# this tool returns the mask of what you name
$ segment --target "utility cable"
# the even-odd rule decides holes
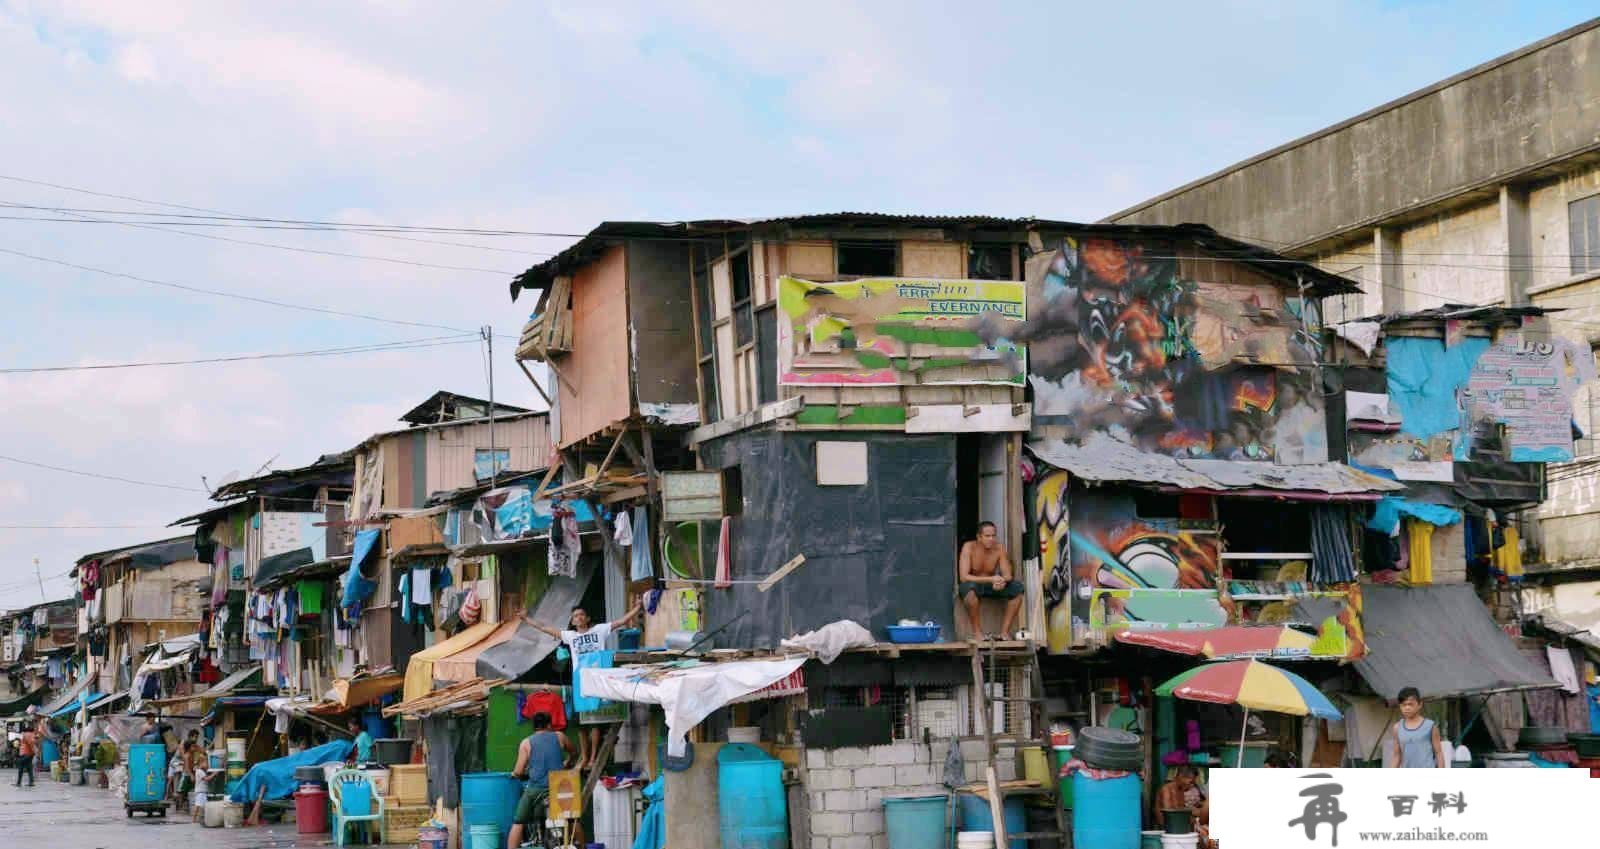
[[[472,343],[478,341],[477,337],[447,336],[357,346],[290,352],[240,355],[183,360],[147,361],[67,366],[0,368],[0,374],[24,374],[73,372],[151,367],[192,365],[306,357],[322,357],[374,352],[394,351]]]
[[[207,493],[203,488],[147,481],[72,469],[5,455],[0,455],[0,461],[6,461],[32,467],[85,477],[131,484],[180,491]]]

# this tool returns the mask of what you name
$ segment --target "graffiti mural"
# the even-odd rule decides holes
[[[1596,379],[1594,356],[1587,348],[1564,338],[1525,339],[1521,333],[1507,333],[1484,351],[1472,366],[1465,401],[1475,424],[1505,424],[1512,462],[1561,462],[1573,459],[1571,419],[1572,397],[1579,387]],[[1466,440],[1459,441],[1456,459],[1467,460]]]
[[[1301,331],[1302,303],[1272,284],[1195,282],[1182,277],[1172,244],[1101,239],[1068,239],[1045,261],[1030,262],[1027,319],[1007,337],[1029,348],[1028,378],[1034,392],[1034,422],[1068,428],[1070,438],[1098,430],[1115,431],[1147,451],[1183,457],[1313,463],[1327,460],[1326,425],[1312,367],[1318,354],[1313,335]]]
[[[1007,281],[877,278],[822,284],[785,276],[779,280],[779,306],[787,320],[778,322],[779,382],[785,385],[839,386],[932,383],[1022,384],[1026,370],[1026,353],[1021,343],[1012,337],[1026,319],[1026,288],[1024,283]]]
[[[1225,624],[1228,616],[1216,592],[1219,570],[1219,535],[1177,520],[1138,517],[1132,496],[1079,492],[1071,499],[1069,541],[1072,584],[1076,588],[1071,605],[1071,617],[1097,628],[1154,623],[1173,625]]]
[[[1068,505],[1070,479],[1066,471],[1050,470],[1034,483],[1035,495],[1034,521],[1040,548],[1040,572],[1043,583],[1042,592],[1047,612],[1047,649],[1054,654],[1067,653],[1072,640],[1072,624],[1071,609],[1072,581],[1070,551]]]

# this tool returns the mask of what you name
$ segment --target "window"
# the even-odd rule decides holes
[[[967,277],[971,279],[984,280],[1016,280],[1020,275],[1015,274],[1013,266],[1013,246],[1008,243],[989,243],[973,242],[969,248]]]
[[[721,471],[722,493],[722,512],[724,516],[737,516],[742,515],[743,496],[742,491],[742,471],[740,466],[731,466]]]
[[[777,375],[778,367],[778,357],[776,335],[776,308],[773,304],[756,311],[756,324],[758,363],[758,404],[768,404],[778,401]]]
[[[713,301],[711,263],[720,252],[720,242],[713,245],[704,244],[696,245],[691,263],[697,324],[698,371],[702,403],[702,418],[707,424],[721,419],[717,379],[715,332],[715,317]]]
[[[747,251],[730,257],[730,274],[732,297],[732,310],[735,323],[735,336],[736,344],[740,349],[753,342],[755,334],[752,306],[751,265],[751,254]]]
[[[890,241],[839,241],[837,245],[837,274],[848,277],[891,277],[897,274],[897,243]]]
[[[1586,457],[1600,453],[1600,412],[1600,387],[1590,384],[1579,389],[1575,395],[1575,405],[1578,413],[1575,418],[1583,437],[1574,441],[1574,457]],[[1600,340],[1594,340],[1590,342],[1592,356],[1600,364]]]
[[[487,480],[493,476],[504,472],[509,468],[510,460],[510,449],[476,449],[474,453],[474,472],[476,480]]]
[[[1600,270],[1600,194],[1575,201],[1569,204],[1569,249],[1572,274],[1583,274]]]

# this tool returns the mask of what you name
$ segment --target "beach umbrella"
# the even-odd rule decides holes
[[[1328,698],[1302,677],[1277,667],[1254,660],[1236,660],[1203,665],[1180,674],[1156,688],[1157,695],[1218,704],[1236,704],[1244,708],[1246,725],[1251,710],[1337,720],[1343,716]],[[1238,765],[1242,765],[1245,733],[1242,728]]]
[[[1130,630],[1118,632],[1115,637],[1118,642],[1181,654],[1203,656],[1210,659],[1261,656],[1285,659],[1310,658],[1316,637],[1285,626],[1228,626],[1189,630]]]

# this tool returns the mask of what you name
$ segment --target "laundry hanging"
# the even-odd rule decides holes
[[[1411,584],[1432,584],[1431,553],[1431,538],[1435,526],[1423,521],[1411,519],[1406,521],[1409,540],[1410,569],[1408,579]]]
[[[635,581],[649,580],[655,576],[651,552],[651,536],[649,528],[649,515],[647,506],[640,505],[634,508],[630,535],[633,540],[631,555],[630,580]],[[627,513],[623,513],[619,522],[627,519]]]

